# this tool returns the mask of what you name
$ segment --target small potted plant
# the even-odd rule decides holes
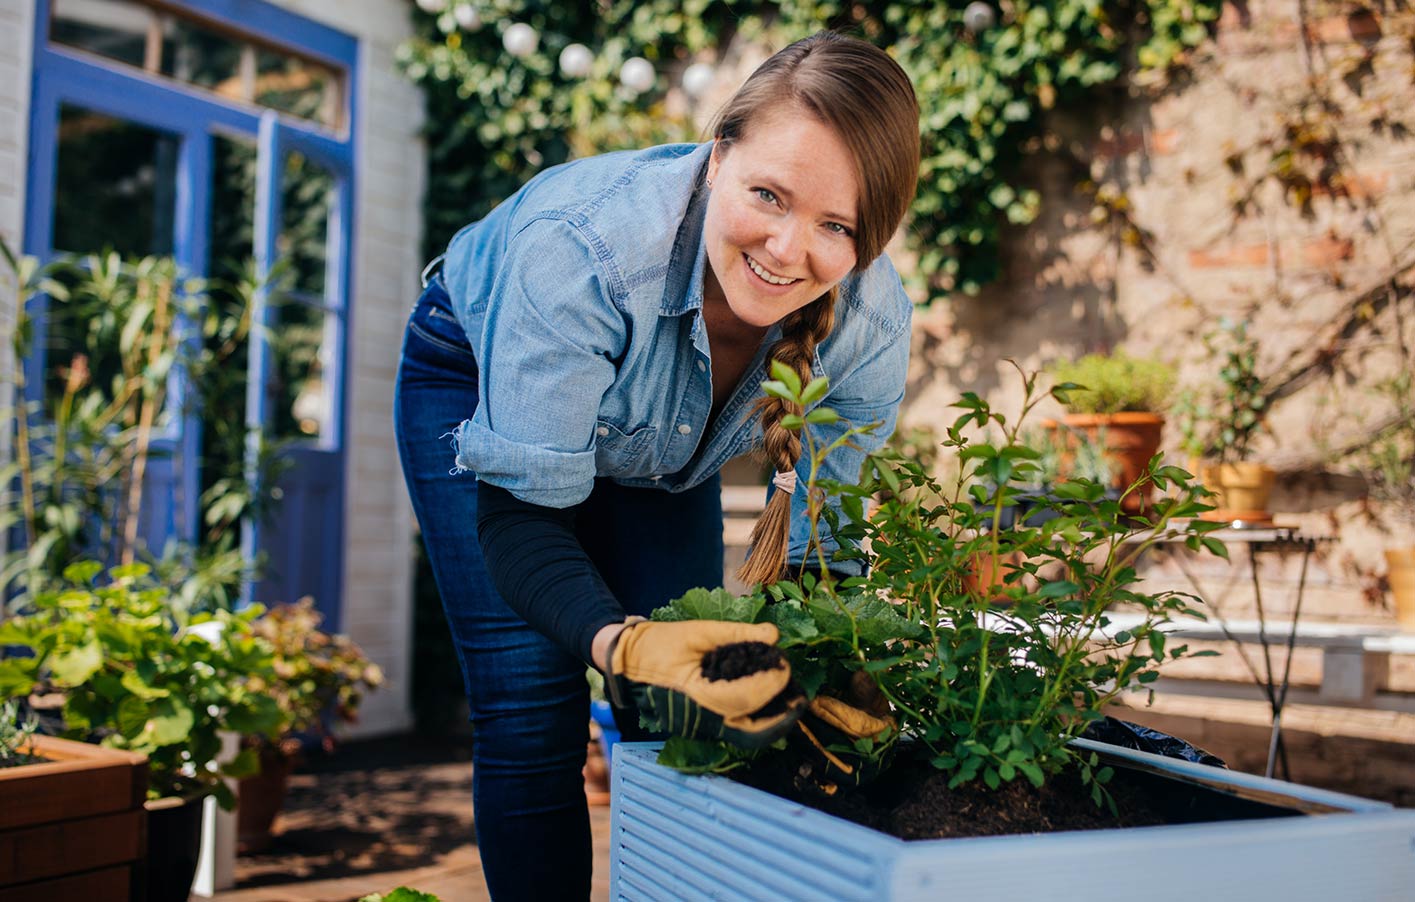
[[[1262,381],[1257,372],[1258,341],[1249,332],[1248,321],[1224,318],[1217,329],[1205,336],[1204,342],[1210,356],[1219,363],[1217,388],[1206,398],[1192,390],[1181,395],[1179,410],[1186,452],[1200,459],[1198,474],[1201,482],[1213,492],[1215,509],[1202,515],[1209,520],[1263,525],[1272,519],[1268,504],[1276,472],[1268,465],[1251,459],[1253,442],[1265,428],[1268,411]]]
[[[1133,357],[1118,351],[1108,354],[1091,354],[1077,360],[1055,362],[1049,370],[1058,383],[1056,395],[1067,411],[1060,423],[1048,422],[1049,429],[1072,433],[1065,446],[1073,450],[1081,436],[1104,448],[1115,469],[1113,486],[1124,493],[1123,509],[1136,512],[1145,507],[1151,489],[1141,483],[1148,464],[1159,448],[1165,419],[1161,412],[1166,409],[1175,381],[1175,369],[1159,360]],[[1067,470],[1071,454],[1064,455],[1063,470]]]
[[[1377,385],[1377,392],[1393,403],[1394,412],[1385,428],[1378,430],[1362,456],[1361,462],[1371,499],[1383,505],[1385,512],[1395,525],[1391,544],[1384,553],[1397,622],[1406,629],[1415,630],[1415,484],[1415,401],[1412,397],[1412,373],[1408,369]]]
[[[114,567],[100,584],[101,564],[82,562],[66,567],[59,587],[28,596],[21,611],[0,625],[0,644],[13,652],[0,661],[0,688],[5,698],[21,700],[58,717],[61,736],[147,757],[146,799],[148,848],[147,897],[150,902],[187,899],[197,862],[203,799],[212,794],[224,808],[231,809],[236,799],[224,781],[254,772],[258,759],[252,749],[222,759],[224,733],[278,735],[285,719],[273,699],[248,687],[251,676],[270,673],[273,662],[268,647],[253,634],[250,623],[260,612],[258,606],[237,614],[222,612],[189,615],[173,603],[168,591],[150,582],[145,564]]]
[[[259,772],[242,777],[238,786],[238,850],[242,853],[261,851],[271,843],[273,822],[283,808],[287,781],[307,740],[314,739],[326,753],[333,750],[334,740],[329,721],[355,723],[364,692],[382,685],[383,673],[348,636],[321,631],[323,617],[309,596],[294,603],[273,606],[251,622],[252,633],[267,643],[273,654],[271,671],[250,676],[246,690],[266,695],[275,702],[285,721],[284,732],[274,739],[263,733],[247,734],[242,744],[259,754]]]

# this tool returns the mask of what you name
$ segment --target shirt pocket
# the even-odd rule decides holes
[[[626,432],[611,422],[597,419],[595,431],[595,456],[597,475],[604,476],[644,475],[637,471],[651,446],[658,430],[650,424]]]

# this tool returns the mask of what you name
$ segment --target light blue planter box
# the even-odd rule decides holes
[[[718,776],[686,776],[655,764],[659,743],[621,743],[617,749],[612,783],[611,898],[614,902],[721,900],[725,902],[864,902],[934,900],[1053,902],[1060,900],[1155,902],[1334,900],[1341,902],[1412,902],[1415,898],[1415,810],[1080,740],[1116,762],[1269,803],[1330,812],[1311,816],[1035,835],[905,842]]]

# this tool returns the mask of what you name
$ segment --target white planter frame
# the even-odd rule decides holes
[[[1141,769],[1238,796],[1309,812],[1310,816],[1014,836],[906,842],[718,776],[686,776],[655,763],[660,743],[618,744],[612,770],[611,902],[722,900],[726,902],[880,902],[884,900],[989,900],[1175,902],[1330,900],[1345,902],[1410,902],[1415,899],[1415,812],[1360,798],[1077,739],[1118,766]]]

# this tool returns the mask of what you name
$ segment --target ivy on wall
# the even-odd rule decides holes
[[[437,254],[457,228],[483,215],[541,169],[577,156],[671,141],[697,140],[691,101],[679,86],[683,71],[693,62],[716,62],[733,42],[760,42],[774,49],[823,28],[841,29],[887,48],[911,75],[920,100],[923,164],[909,229],[910,247],[919,257],[916,280],[929,303],[956,291],[972,293],[999,276],[999,244],[1005,228],[1031,223],[1040,212],[1040,194],[1027,180],[1028,160],[1049,145],[1051,111],[1093,112],[1132,87],[1161,80],[1207,37],[1222,0],[1001,0],[998,6],[954,1],[934,4],[735,0],[600,0],[573,4],[543,0],[452,0],[437,13],[416,12],[418,36],[400,47],[398,63],[427,96],[430,167],[426,235],[428,256]],[[621,66],[633,56],[653,64],[657,80],[647,91],[635,91],[620,82]],[[588,76],[567,76],[558,65],[561,52],[573,42],[588,46],[594,55]],[[517,22],[536,30],[534,49],[511,55],[503,36]]]

